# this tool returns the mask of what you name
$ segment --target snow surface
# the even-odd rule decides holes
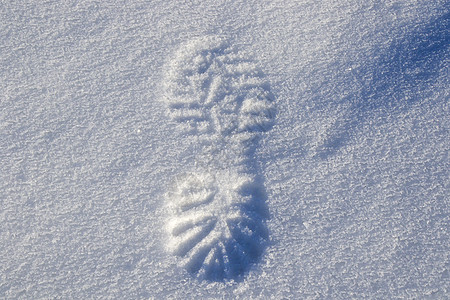
[[[228,298],[249,299],[448,298],[450,291],[449,133],[449,35],[450,3],[446,0],[366,0],[293,1],[1,1],[0,12],[0,298],[15,299],[66,298],[181,299]],[[171,237],[165,227],[173,216],[168,211],[165,196],[176,176],[193,171],[199,163],[197,139],[183,131],[168,112],[165,96],[167,69],[180,45],[210,35],[225,36],[230,43],[257,63],[271,87],[277,112],[272,130],[262,133],[252,160],[263,181],[269,215],[265,220],[268,240],[259,259],[240,277],[214,281],[193,276],[183,266],[179,257],[166,249]]]

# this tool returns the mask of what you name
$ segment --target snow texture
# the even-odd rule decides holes
[[[449,0],[419,0],[179,1],[158,0],[108,1],[3,0],[0,4],[0,299],[447,299],[450,294],[449,104],[450,6]]]

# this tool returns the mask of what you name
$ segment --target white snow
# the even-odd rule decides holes
[[[174,299],[308,299],[391,298],[446,299],[450,293],[449,190],[449,4],[448,0],[314,1],[2,1],[0,11],[0,298],[17,299],[63,298]],[[209,142],[183,130],[167,109],[167,91],[169,70],[181,46],[190,44],[208,48],[207,42],[195,44],[209,36],[223,37],[242,63],[228,66],[227,74],[248,74],[255,65],[264,73],[277,110],[272,129],[258,133],[260,139],[249,152],[239,152],[239,144],[221,144],[226,160],[204,164],[202,156]],[[263,223],[268,233],[262,254],[242,275],[213,281],[188,272],[178,256],[167,250],[170,237],[167,228],[173,218],[166,200],[176,177],[185,174],[196,174],[200,167],[205,178],[218,177],[212,184],[231,204],[236,182],[227,183],[226,177],[260,176],[268,214]],[[207,101],[218,101],[213,95],[235,95],[232,85],[245,83],[234,79],[224,92],[219,81],[210,83],[218,89]],[[270,104],[257,106],[243,102],[244,112],[257,114]],[[252,162],[251,171],[234,168],[242,159]],[[217,206],[206,213],[228,214],[225,206]],[[206,258],[216,273],[216,252]],[[210,173],[218,164],[226,170],[215,174]],[[226,116],[218,112],[218,120],[226,123]],[[206,113],[201,107],[193,115]]]

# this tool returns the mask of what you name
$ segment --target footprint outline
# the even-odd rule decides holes
[[[182,45],[168,64],[165,85],[168,114],[181,128],[186,134],[196,137],[202,146],[198,154],[198,166],[192,172],[177,176],[166,195],[169,211],[167,230],[169,237],[169,251],[180,258],[187,271],[195,277],[212,281],[235,280],[242,279],[261,258],[269,239],[266,223],[268,216],[266,205],[267,197],[262,177],[257,170],[257,162],[254,157],[259,138],[272,127],[275,115],[274,97],[262,71],[253,60],[231,46],[224,37],[208,36],[194,40]],[[177,228],[188,228],[178,233]]]

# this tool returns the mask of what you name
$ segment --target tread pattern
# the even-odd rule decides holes
[[[184,258],[183,263],[188,271],[202,278],[218,280],[238,277],[244,273],[250,265],[260,257],[265,241],[268,237],[266,228],[264,227],[262,214],[259,213],[255,197],[258,193],[258,188],[249,176],[223,171],[214,176],[209,174],[190,174],[178,179],[176,184],[169,196],[171,200],[173,215],[168,222],[168,231],[171,237],[169,246],[173,254]]]
[[[247,132],[255,133],[265,131],[271,127],[274,117],[274,108],[269,86],[262,73],[254,62],[230,47],[225,40],[215,37],[209,37],[194,41],[182,46],[168,66],[169,71],[166,81],[166,98],[169,105],[171,117],[180,123],[187,132],[195,135],[210,134],[219,134],[225,136]]]

